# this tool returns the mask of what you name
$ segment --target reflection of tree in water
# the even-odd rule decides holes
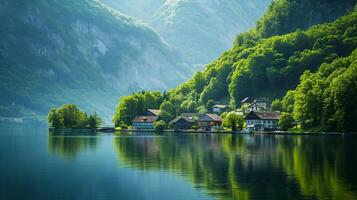
[[[300,145],[296,144],[296,140],[301,137],[267,136],[210,135],[184,135],[180,136],[156,137],[141,137],[115,138],[115,145],[121,164],[141,170],[166,170],[172,173],[179,174],[190,180],[196,188],[204,189],[210,194],[221,199],[229,198],[236,199],[301,199],[310,194],[304,190],[305,186],[313,185],[309,180],[316,180],[315,185],[327,195],[333,195],[328,191],[333,190],[332,185],[342,181],[346,181],[346,174],[341,173],[350,171],[346,167],[338,169],[327,163],[329,161],[319,162],[312,157],[328,158],[336,163],[346,158],[338,158],[339,155],[346,155],[347,152],[343,144],[335,145],[333,150],[329,149],[329,145],[334,145],[326,142],[328,139],[322,141],[319,146],[308,139],[304,142],[307,147],[315,148],[309,150]],[[305,172],[309,171],[314,164],[317,174],[300,173],[295,168],[298,162],[299,169]],[[310,198],[319,197],[319,191],[312,189]],[[356,193],[351,193],[346,198],[357,197]],[[301,156],[294,155],[300,150]],[[326,185],[324,181],[332,183]],[[355,176],[350,180],[356,180]],[[333,170],[341,171],[337,173]],[[305,158],[304,154],[308,154]]]
[[[305,137],[283,138],[279,144],[279,150],[282,156],[282,165],[286,171],[287,174],[294,176],[299,184],[302,193],[307,196],[316,197],[319,199],[334,199],[338,200],[353,199],[357,199],[357,192],[350,189],[357,187],[357,173],[356,169],[357,165],[357,157],[353,154],[356,152],[357,142],[355,136],[349,136],[345,139],[340,136],[319,137],[313,136],[307,136]]]
[[[98,136],[97,138],[95,132],[87,131],[75,131],[75,130],[71,132],[53,132],[49,133],[48,138],[48,147],[50,152],[55,155],[59,155],[66,159],[70,160],[75,158],[77,154],[81,152],[89,149],[91,150],[95,150],[98,142]]]

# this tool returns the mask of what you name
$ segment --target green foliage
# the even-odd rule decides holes
[[[161,133],[162,132],[167,128],[167,125],[165,121],[161,120],[154,122],[154,128],[155,132]]]
[[[223,99],[230,98],[232,107],[239,107],[242,99],[248,96],[253,97],[258,97],[263,96],[274,99],[283,97],[286,91],[295,89],[299,83],[300,77],[306,70],[315,71],[322,63],[330,63],[337,58],[349,55],[357,45],[357,23],[357,10],[331,23],[315,26],[305,31],[298,30],[289,34],[276,36],[268,38],[262,38],[257,31],[253,30],[238,36],[232,49],[222,54],[222,56],[207,66],[203,72],[199,72],[189,81],[170,91],[169,96],[176,97],[178,101],[184,102],[189,99],[195,101],[199,109],[203,104],[205,107],[209,100],[220,101]],[[285,107],[291,105],[293,99],[287,99]],[[286,107],[287,112],[292,112],[292,107]]]
[[[295,121],[292,115],[293,114],[282,112],[278,124],[280,128],[284,131],[286,131],[293,127]]]
[[[256,29],[259,34],[263,37],[270,37],[275,35],[279,35],[288,33],[293,32],[297,29],[305,29],[313,25],[325,22],[333,21],[335,19],[343,15],[348,11],[352,9],[356,2],[356,0],[316,0],[312,1],[308,0],[277,0],[272,2],[266,14],[258,21]]]
[[[102,124],[102,120],[101,119],[97,114],[96,111],[93,115],[89,116],[88,120],[88,124],[90,128],[97,128]]]
[[[163,100],[163,96],[160,92],[154,91],[155,92],[142,91],[144,92],[134,93],[134,94],[130,96],[126,96],[121,98],[117,107],[116,110],[115,114],[112,120],[115,125],[115,127],[120,127],[120,124],[123,124],[130,125],[132,120],[135,116],[140,115],[147,109],[158,109],[161,104]]]
[[[167,123],[174,119],[175,117],[175,112],[174,105],[169,101],[165,101],[165,103],[164,101],[160,107],[160,111],[161,111],[159,118],[163,121]]]
[[[355,91],[357,91],[357,62],[357,49],[349,57],[336,59],[330,64],[325,64],[321,65],[318,71],[314,73],[308,71],[304,73],[298,86],[295,91],[289,91],[283,100],[283,110],[293,114],[295,118],[303,129],[310,129],[318,127],[320,130],[329,131],[342,131],[351,132],[357,130],[355,123],[357,119],[357,108],[356,104],[357,100],[357,96]]]
[[[48,122],[50,126],[50,127],[59,128],[63,127],[66,128],[96,128],[101,125],[102,121],[99,116],[95,113],[92,115],[89,116],[89,118],[85,112],[81,112],[76,105],[72,104],[65,104],[60,108],[56,109],[56,108],[51,109],[48,114]]]
[[[272,112],[273,111],[282,111],[283,109],[282,102],[278,99],[277,99],[273,101],[271,105]]]
[[[241,130],[243,129],[244,122],[244,118],[243,116],[238,114],[234,112],[229,112],[231,113],[226,114],[223,119],[223,125],[226,127],[231,128],[232,131]]]
[[[212,111],[213,108],[211,108],[215,105],[215,101],[213,100],[208,100],[206,104],[206,108],[209,112],[213,112]]]

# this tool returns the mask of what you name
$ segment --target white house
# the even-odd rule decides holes
[[[247,127],[247,131],[251,132],[258,131],[272,130],[276,130],[278,126],[278,122],[280,118],[280,113],[278,112],[265,112],[251,111],[245,118]]]
[[[228,105],[214,105],[212,108],[213,112],[216,113],[221,113],[226,111],[231,107]]]
[[[269,110],[268,106],[268,102],[267,99],[263,98],[261,98],[256,100],[248,106],[248,112],[252,111],[256,111],[261,112]]]

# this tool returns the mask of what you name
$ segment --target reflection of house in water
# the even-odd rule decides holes
[[[290,137],[282,136],[252,135],[234,135],[202,134],[188,135],[184,134],[179,137],[151,137],[129,138],[124,139],[114,138],[115,147],[120,164],[138,170],[158,172],[169,172],[186,178],[196,186],[204,189],[218,199],[306,199],[331,199],[331,197],[342,197],[340,199],[357,199],[357,191],[345,191],[347,181],[353,181],[357,162],[352,162],[348,165],[340,160],[339,153],[353,151],[353,148],[346,150],[345,140],[328,137],[324,139],[299,136]],[[315,151],[313,150],[333,148],[334,151]],[[356,139],[350,144],[356,146]],[[315,166],[317,168],[311,171],[311,166]],[[326,182],[331,184],[320,184]]]

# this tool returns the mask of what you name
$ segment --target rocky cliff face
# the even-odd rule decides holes
[[[235,36],[239,33],[246,31],[253,27],[256,21],[264,12],[267,8],[271,0],[253,0],[249,1],[241,0],[152,0],[146,0],[145,3],[140,1],[135,3],[122,0],[101,0],[105,3],[123,12],[136,17],[155,28],[170,45],[181,54],[185,61],[190,64],[201,64],[210,62],[231,46]]]
[[[76,1],[66,0],[34,0],[30,2],[23,0],[14,1],[4,0],[0,2],[0,65],[0,92],[5,95],[0,96],[0,115],[2,110],[15,105],[23,112],[30,114],[46,113],[49,107],[65,103],[76,103],[88,111],[96,110],[103,114],[110,116],[118,97],[136,91],[144,89],[166,89],[174,86],[190,75],[190,70],[181,66],[180,61],[170,47],[149,27],[132,18],[123,15],[93,0]]]

